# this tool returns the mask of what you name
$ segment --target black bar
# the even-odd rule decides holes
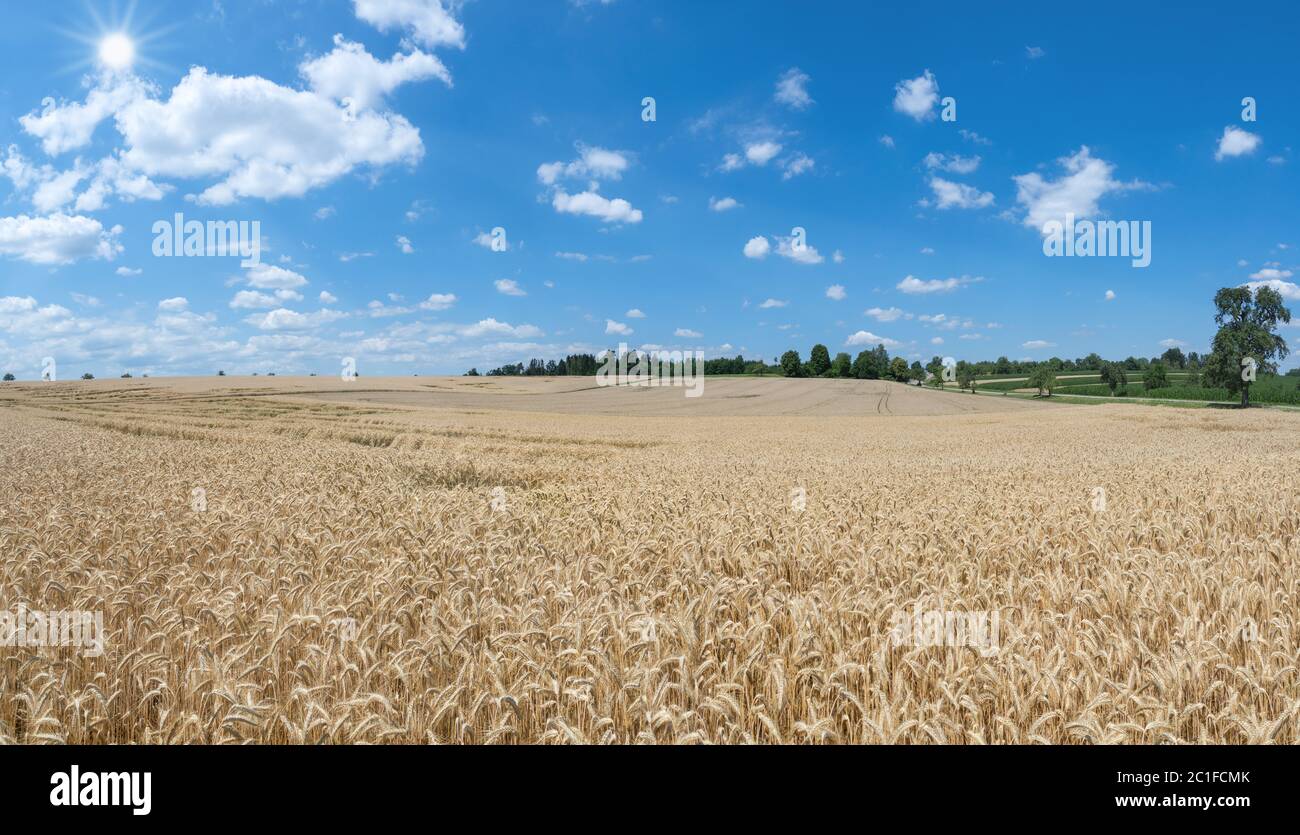
[[[0,750],[0,770],[6,814],[20,812],[42,822],[112,820],[126,826],[202,822],[206,825],[359,821],[387,819],[396,814],[418,815],[432,828],[487,814],[495,827],[513,818],[527,825],[606,813],[609,821],[635,819],[689,803],[708,819],[729,827],[750,816],[760,820],[779,811],[827,821],[842,813],[862,821],[918,815],[928,823],[938,820],[1030,823],[1035,812],[1053,815],[1037,819],[1055,826],[1085,820],[1166,820],[1193,815],[1206,822],[1238,821],[1243,814],[1285,815],[1293,809],[1293,751],[1287,748],[1163,746],[1137,747],[663,747],[174,747],[12,747]],[[127,772],[150,773],[150,814],[136,816],[130,807],[53,806],[51,776],[76,766],[80,775]],[[1207,798],[1214,804],[1206,808],[1187,798]],[[1139,809],[1119,803],[1150,803],[1155,805]]]

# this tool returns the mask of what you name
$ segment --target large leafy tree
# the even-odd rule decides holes
[[[1046,393],[1049,397],[1057,384],[1057,378],[1055,370],[1049,363],[1041,363],[1030,374],[1028,380],[1029,386],[1037,389],[1040,396]]]
[[[890,360],[888,352],[883,344],[879,344],[871,351],[868,372],[869,379],[877,379],[882,378],[889,374],[890,366]]]
[[[878,379],[889,374],[889,359],[887,351],[883,345],[877,345],[874,349],[861,351],[853,363],[853,375],[860,379]]]
[[[1155,389],[1164,388],[1168,386],[1168,382],[1165,363],[1162,360],[1151,364],[1144,374],[1143,381],[1144,389],[1149,391]]]
[[[963,360],[958,362],[955,370],[958,387],[962,390],[969,389],[971,393],[975,393],[976,387],[976,376],[974,370],[969,363]]]
[[[1252,359],[1256,373],[1276,373],[1278,362],[1290,353],[1286,343],[1275,331],[1279,325],[1291,322],[1291,313],[1276,290],[1266,284],[1252,291],[1249,287],[1221,288],[1214,297],[1216,311],[1215,320],[1220,328],[1213,341],[1211,354],[1205,361],[1205,382],[1209,385],[1225,388],[1234,393],[1240,392],[1242,407],[1248,406],[1250,381],[1244,368]]]
[[[1102,382],[1110,388],[1111,395],[1114,396],[1118,387],[1127,386],[1127,374],[1125,365],[1117,363],[1107,362],[1102,365],[1100,374]]]
[[[828,350],[826,346],[821,344],[817,344],[812,347],[809,362],[809,369],[810,376],[817,377],[823,376],[830,370],[831,362]]]
[[[831,363],[831,377],[847,378],[852,376],[852,360],[849,354],[844,352],[839,352]]]
[[[797,377],[801,376],[803,371],[801,359],[797,351],[793,350],[787,350],[780,358],[780,365],[786,377]]]
[[[852,375],[858,379],[867,379],[868,375],[869,366],[871,362],[871,355],[869,351],[863,350],[857,355],[852,364]]]
[[[1171,347],[1162,354],[1161,359],[1168,367],[1181,369],[1185,367],[1187,360],[1180,348],[1176,347]]]
[[[889,376],[893,379],[899,382],[907,382],[910,375],[908,362],[902,357],[895,357],[892,361],[889,367]]]

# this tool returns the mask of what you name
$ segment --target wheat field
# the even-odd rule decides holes
[[[725,414],[728,396],[738,412],[783,381],[752,381],[754,395],[709,389],[703,414],[599,414],[559,408],[574,394],[440,399],[433,380],[423,399],[383,395],[382,381],[364,381],[369,397],[268,380],[184,385],[147,380],[0,387],[0,609],[102,611],[106,648],[96,657],[72,647],[0,647],[0,743],[1295,743],[1300,741],[1299,510],[1300,416],[1279,412],[1024,404],[862,381],[848,384],[833,414]],[[891,630],[900,611],[994,612],[1001,625],[996,649],[900,642]]]

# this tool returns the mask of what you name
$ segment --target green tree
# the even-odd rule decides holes
[[[973,395],[976,391],[976,381],[974,371],[971,366],[963,361],[959,363],[956,372],[956,377],[959,389],[969,389]]]
[[[1164,388],[1169,385],[1166,372],[1166,367],[1163,361],[1159,361],[1151,364],[1143,375],[1143,388],[1148,391],[1155,389]]]
[[[1118,388],[1127,385],[1127,375],[1125,367],[1119,363],[1107,362],[1102,365],[1100,374],[1102,382],[1110,388],[1111,395],[1114,396]]]
[[[926,371],[919,361],[914,361],[910,367],[909,380],[919,384],[923,382],[926,375]]]
[[[3,382],[11,382],[16,380],[15,376],[11,373],[6,373],[3,378]]]
[[[1181,369],[1186,366],[1187,360],[1180,348],[1176,347],[1171,347],[1163,353],[1160,359],[1169,367]]]
[[[893,379],[899,382],[907,382],[910,372],[907,361],[901,357],[896,357],[891,362],[889,368],[889,376]]]
[[[798,352],[794,350],[789,350],[780,357],[780,364],[786,377],[798,377],[803,375],[803,366]]]
[[[1216,309],[1215,322],[1221,326],[1212,343],[1212,351],[1205,363],[1205,379],[1209,385],[1241,392],[1241,406],[1249,406],[1249,389],[1252,375],[1247,372],[1248,365],[1255,373],[1276,373],[1277,361],[1285,358],[1289,352],[1286,342],[1275,331],[1279,323],[1288,324],[1292,315],[1277,291],[1268,286],[1261,286],[1253,294],[1248,287],[1223,288],[1216,293],[1214,300]]]
[[[824,375],[830,370],[831,364],[829,353],[827,347],[821,344],[815,344],[811,350],[809,362],[809,372],[811,376],[820,377]]]
[[[845,352],[839,352],[831,363],[831,375],[840,378],[847,378],[852,376],[852,360],[849,354]]]
[[[81,380],[94,380],[94,375],[88,372],[82,374]]]
[[[1050,397],[1057,384],[1056,372],[1049,363],[1041,363],[1030,374],[1028,380],[1029,386],[1037,389],[1040,397],[1045,393]]]
[[[871,363],[869,369],[869,379],[878,379],[887,376],[889,372],[890,362],[889,354],[883,344],[879,344],[871,351]]]
[[[863,350],[856,357],[852,365],[852,373],[855,378],[860,379],[867,379],[869,368],[871,361],[871,351]]]

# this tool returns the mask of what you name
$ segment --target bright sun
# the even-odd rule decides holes
[[[121,33],[115,33],[106,36],[100,41],[98,53],[100,62],[109,69],[119,71],[127,69],[132,65],[135,57],[135,46],[129,37]]]

